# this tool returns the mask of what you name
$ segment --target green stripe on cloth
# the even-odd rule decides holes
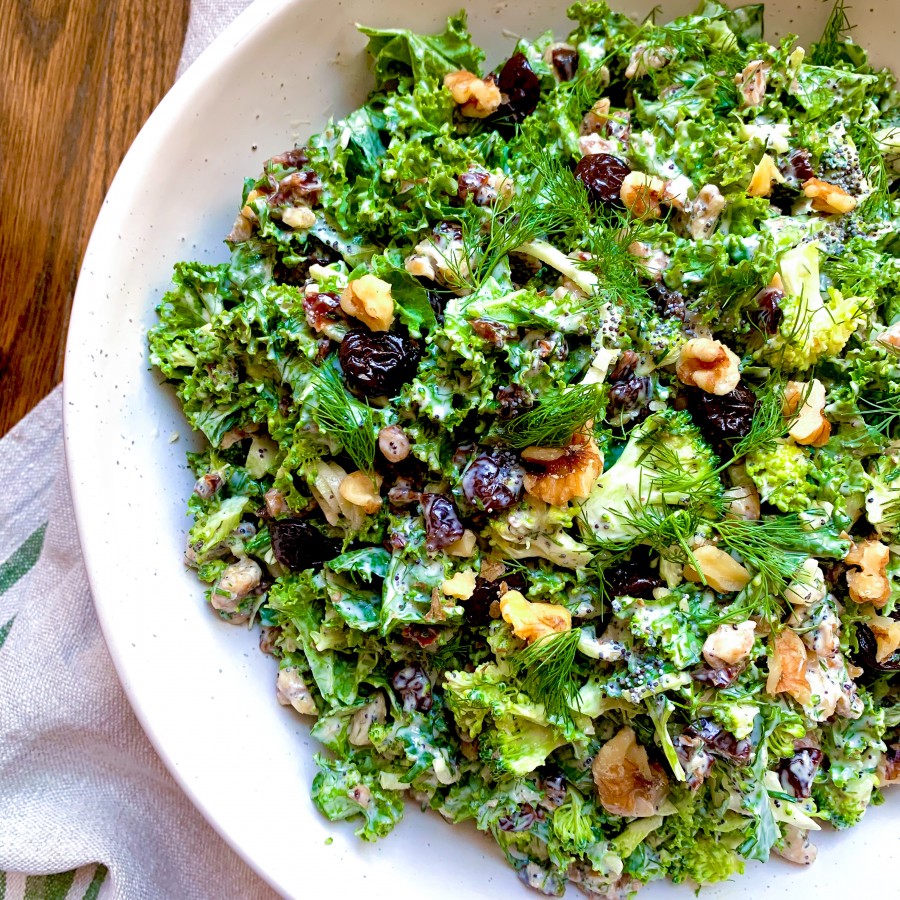
[[[34,876],[29,876],[26,881],[24,900],[65,900],[75,876],[75,871],[62,873]]]
[[[6,894],[6,874],[4,871],[0,871],[0,900],[5,900]]]
[[[0,597],[16,584],[23,576],[29,572],[39,558],[43,545],[47,523],[45,522],[28,537],[23,543],[0,567]]]
[[[108,874],[108,869],[102,865],[98,865],[93,879],[84,895],[84,900],[96,900],[99,893],[100,888],[104,882]]]
[[[0,648],[2,648],[8,636],[16,616],[14,616],[4,624],[0,629]],[[0,893],[0,900],[3,900],[3,893]],[[5,883],[4,888],[5,890]]]

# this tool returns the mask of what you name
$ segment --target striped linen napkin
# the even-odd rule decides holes
[[[0,670],[0,900],[268,900],[276,896],[213,831],[168,774],[143,733],[118,682],[96,619],[77,536],[63,458],[61,388],[57,389],[0,441]],[[197,0],[193,6],[179,74],[249,0]]]

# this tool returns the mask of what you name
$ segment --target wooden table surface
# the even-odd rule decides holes
[[[80,262],[101,202],[121,160],[145,120],[173,82],[187,24],[190,0],[0,0],[0,249],[0,437],[61,381],[66,330]]]

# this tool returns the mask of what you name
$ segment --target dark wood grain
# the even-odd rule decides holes
[[[188,18],[189,0],[0,0],[0,317],[0,432],[1,436],[61,380],[65,334],[80,261],[102,199],[128,146],[174,79]]]

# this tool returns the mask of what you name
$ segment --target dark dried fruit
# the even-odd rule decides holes
[[[340,551],[340,542],[327,538],[304,520],[294,518],[269,521],[268,526],[272,549],[277,561],[292,571],[297,571],[318,566],[331,559]]]
[[[540,82],[523,53],[515,53],[504,65],[499,73],[498,86],[501,93],[508,98],[498,109],[496,116],[504,122],[519,123],[534,112],[540,99]]]
[[[804,148],[800,148],[793,151],[788,158],[787,165],[782,169],[782,173],[786,178],[795,179],[801,185],[810,179],[815,177],[815,171],[812,166],[810,151]]]
[[[662,281],[657,281],[648,288],[648,294],[660,316],[664,319],[674,319],[684,322],[690,319],[684,296],[677,291],[671,290]]]
[[[700,718],[697,723],[687,728],[684,733],[690,737],[698,737],[702,739],[710,751],[715,755],[742,766],[749,763],[753,744],[747,739],[738,740],[732,733],[726,730],[709,718]]]
[[[744,668],[744,664],[738,664],[716,669],[704,666],[694,671],[691,676],[694,681],[716,688],[723,688],[728,687],[733,684]]]
[[[752,319],[763,332],[770,335],[777,333],[783,319],[783,311],[780,303],[786,298],[783,291],[773,287],[769,287],[760,292],[755,299],[757,309],[752,315]]]
[[[497,390],[498,410],[498,417],[505,421],[517,417],[534,406],[534,399],[528,390],[522,386],[517,384],[502,386]]]
[[[310,161],[305,147],[294,148],[271,158],[270,163],[275,165],[279,165],[285,168],[299,168],[305,165]]]
[[[700,787],[712,769],[714,760],[707,751],[705,743],[701,737],[689,734],[685,732],[673,738],[673,744],[678,758],[686,774],[686,785],[690,790],[695,791]]]
[[[400,698],[403,709],[407,712],[417,711],[422,712],[428,712],[433,707],[433,700],[431,684],[426,674],[418,665],[407,665],[396,672],[393,676],[391,683]]]
[[[336,323],[344,317],[340,305],[340,297],[334,292],[319,292],[304,295],[303,306],[307,322],[314,331],[321,331],[326,325]]]
[[[340,345],[339,356],[341,367],[348,384],[366,397],[395,396],[403,386],[415,376],[420,356],[418,343],[393,332],[372,332],[365,328],[354,328],[347,333]]]
[[[627,379],[611,383],[608,398],[606,413],[609,420],[631,413],[643,407],[648,402],[651,382],[648,377],[634,376]]]
[[[889,745],[883,759],[884,783],[892,783],[896,784],[900,779],[900,742]]]
[[[538,785],[539,789],[544,790],[544,797],[541,802],[542,806],[551,809],[557,808],[565,802],[567,791],[567,780],[563,772],[554,767],[545,767],[541,774]]]
[[[461,203],[465,203],[466,199],[471,196],[474,203],[480,206],[485,206],[491,203],[497,196],[496,192],[490,184],[490,174],[483,170],[471,169],[457,178],[457,198]]]
[[[268,199],[269,206],[292,206],[301,203],[307,203],[312,206],[316,205],[319,201],[322,189],[322,184],[317,173],[312,170],[306,169],[288,175],[280,181],[276,190]]]
[[[450,546],[462,537],[464,532],[464,526],[460,520],[454,503],[449,497],[440,494],[426,493],[421,496],[421,504],[424,518],[426,534],[426,549],[431,553]]]
[[[797,750],[792,758],[783,760],[779,764],[778,769],[779,779],[784,790],[800,799],[808,799],[812,794],[813,781],[824,757],[823,751],[815,748],[806,747]]]
[[[485,625],[491,622],[490,611],[492,604],[499,601],[504,583],[507,590],[515,590],[525,594],[528,586],[524,577],[521,573],[515,572],[504,575],[493,581],[477,576],[474,592],[464,604],[464,617],[467,622],[474,625]]]
[[[623,562],[603,573],[604,584],[608,593],[611,597],[638,597],[647,599],[652,597],[652,591],[657,588],[663,587],[664,583],[655,570],[651,569],[649,563],[649,558],[640,558]]]
[[[514,453],[503,449],[490,449],[481,453],[472,461],[463,474],[461,484],[464,497],[470,505],[490,515],[509,509],[522,498],[525,472]]]
[[[502,831],[511,832],[520,832],[528,829],[538,820],[543,819],[543,812],[539,809],[536,810],[530,803],[523,803],[511,814],[500,817],[498,821],[498,826]]]
[[[687,394],[688,407],[695,423],[707,439],[716,444],[724,440],[736,440],[744,437],[750,432],[757,406],[757,400],[754,392],[740,383],[733,391],[721,396],[711,394],[696,388],[689,390]]]
[[[406,626],[402,629],[401,633],[404,639],[417,644],[421,648],[425,649],[431,646],[438,640],[442,633],[442,629],[429,625],[422,625],[413,623]]]
[[[578,70],[579,62],[579,55],[576,49],[569,47],[555,47],[551,52],[551,59],[553,67],[561,81],[571,81],[575,76]]]
[[[609,154],[600,153],[587,155],[581,159],[575,169],[575,177],[584,184],[591,202],[597,206],[621,206],[620,191],[624,180],[632,171],[623,160]]]
[[[499,349],[512,340],[516,334],[515,330],[505,324],[485,319],[476,319],[471,322],[472,330],[480,337],[490,342]]]
[[[639,355],[631,350],[624,350],[618,358],[614,367],[610,373],[608,380],[612,382],[626,380],[630,378],[634,375],[635,369],[640,361]]]
[[[856,634],[858,646],[856,661],[859,666],[873,674],[900,671],[900,650],[881,662],[877,661],[877,641],[871,629],[866,624],[858,623],[856,627]]]
[[[282,260],[277,261],[274,267],[273,276],[277,283],[304,287],[309,280],[309,268],[313,265],[319,265],[326,266],[340,259],[340,255],[313,235],[307,235],[304,250],[306,257],[300,263],[288,265]]]
[[[511,252],[508,257],[510,268],[510,277],[512,282],[515,287],[522,287],[528,284],[540,270],[542,266],[540,262],[532,257],[519,253]]]

